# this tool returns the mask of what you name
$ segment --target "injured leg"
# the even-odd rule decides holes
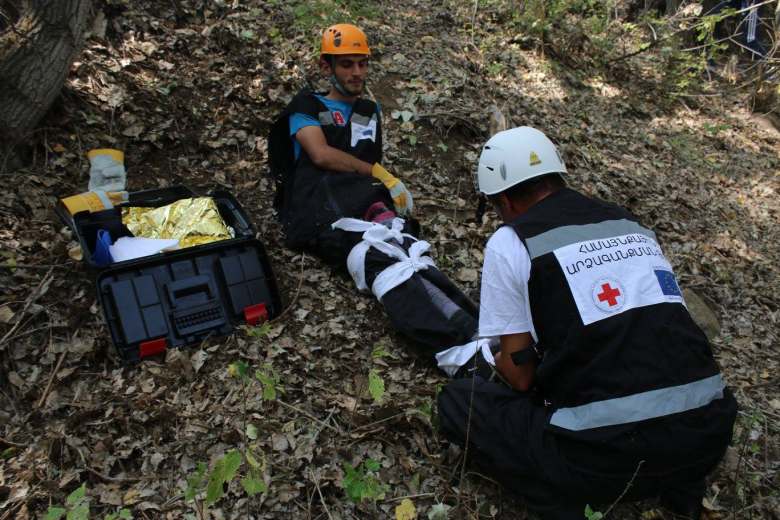
[[[383,305],[390,319],[397,330],[417,342],[438,351],[471,340],[476,332],[477,324],[477,308],[451,281],[438,270],[428,253],[431,245],[405,232],[405,220],[395,217],[383,204],[374,204],[365,216],[375,221],[342,218],[333,224],[333,229],[355,234],[360,233],[361,240],[351,250],[347,258],[347,268],[359,291],[372,292]]]

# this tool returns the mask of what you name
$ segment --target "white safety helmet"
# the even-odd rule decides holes
[[[530,127],[518,127],[499,132],[492,136],[483,147],[479,160],[477,174],[479,191],[486,195],[493,195],[502,192],[515,185],[533,178],[552,173],[567,173],[566,167],[555,145],[540,131]]]

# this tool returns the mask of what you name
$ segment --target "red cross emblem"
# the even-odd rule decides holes
[[[607,302],[610,307],[612,307],[618,304],[617,297],[621,295],[620,290],[616,288],[612,288],[609,283],[605,283],[601,285],[602,292],[600,294],[596,294],[600,302]]]
[[[333,114],[333,118],[336,125],[340,126],[344,126],[345,124],[345,120],[343,114],[339,111],[334,111]]]

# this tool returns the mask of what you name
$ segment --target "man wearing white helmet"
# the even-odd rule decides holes
[[[525,126],[498,133],[485,144],[478,165],[479,190],[488,197],[505,224],[488,241],[483,265],[479,331],[481,337],[497,337],[501,343],[495,366],[508,386],[480,378],[454,380],[439,394],[439,409],[442,431],[456,443],[468,442],[477,453],[475,460],[488,468],[504,485],[522,495],[544,518],[583,518],[585,505],[657,497],[673,512],[695,519],[700,516],[705,476],[714,468],[730,442],[737,404],[721,378],[706,337],[690,317],[672,269],[657,243],[656,235],[622,207],[589,198],[565,186],[566,167],[555,145],[540,131]]]

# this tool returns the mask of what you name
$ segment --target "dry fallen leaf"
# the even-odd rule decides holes
[[[340,395],[336,400],[337,403],[348,411],[353,412],[357,409],[358,405],[358,400],[353,397],[345,395]]]
[[[478,279],[478,270],[474,268],[461,268],[456,275],[456,279],[462,282],[476,282]]]
[[[77,243],[74,243],[68,246],[68,256],[73,260],[79,262],[83,260],[83,254],[81,246]]]
[[[198,373],[205,363],[208,358],[208,353],[204,350],[199,350],[191,356],[191,363],[193,368],[196,373]]]
[[[289,445],[288,438],[284,435],[276,433],[272,435],[272,446],[275,451],[284,451],[288,449]]]
[[[19,327],[0,349],[0,374],[15,374],[0,399],[0,419],[6,440],[28,445],[3,459],[0,495],[16,500],[18,490],[31,490],[8,507],[15,519],[42,515],[46,503],[65,504],[68,493],[87,481],[94,514],[106,515],[126,506],[137,516],[180,518],[196,513],[193,502],[178,499],[199,462],[213,463],[212,455],[241,446],[245,424],[255,424],[258,461],[265,458],[268,493],[249,502],[238,482],[229,484],[228,497],[208,510],[211,516],[289,518],[329,516],[310,482],[309,468],[314,468],[330,515],[372,517],[371,505],[345,505],[339,492],[344,458],[381,460],[380,481],[389,485],[388,497],[410,492],[419,517],[447,520],[453,511],[423,491],[447,489],[455,458],[430,466],[441,449],[429,421],[417,420],[434,412],[436,388],[447,381],[411,344],[397,335],[378,300],[357,294],[351,281],[310,256],[288,250],[273,208],[274,184],[268,174],[268,126],[308,78],[321,87],[311,39],[324,21],[317,2],[270,2],[118,1],[97,3],[96,23],[68,75],[66,92],[27,140],[30,149],[44,151],[0,192],[0,312],[0,337],[18,322]],[[772,447],[778,445],[776,374],[780,373],[780,317],[777,308],[780,133],[757,124],[745,93],[730,89],[717,95],[720,81],[694,81],[706,95],[669,96],[671,69],[660,66],[660,46],[621,62],[609,79],[589,64],[645,44],[648,31],[629,31],[604,46],[572,39],[569,28],[581,25],[581,13],[570,13],[545,26],[547,54],[534,34],[515,31],[528,13],[512,12],[517,2],[427,2],[400,1],[382,4],[381,16],[355,11],[354,3],[326,0],[328,17],[358,18],[378,47],[368,83],[383,108],[384,160],[414,194],[422,238],[433,245],[431,256],[444,274],[472,293],[478,288],[484,243],[501,223],[492,211],[476,223],[473,172],[493,121],[493,104],[503,112],[507,126],[530,124],[545,130],[561,148],[573,187],[624,206],[656,231],[683,289],[691,288],[707,302],[722,330],[712,337],[713,352],[743,411],[734,438],[752,449],[731,448],[708,481],[724,492],[707,492],[713,505],[763,518],[778,514],[772,501]],[[197,346],[167,349],[164,365],[156,358],[131,367],[120,365],[95,294],[94,275],[81,261],[85,254],[51,212],[56,198],[86,190],[89,166],[81,151],[94,146],[124,149],[131,190],[179,185],[227,188],[241,203],[267,252],[290,313],[272,324],[269,335],[208,339],[207,360]],[[244,394],[241,380],[225,377],[225,367],[241,358],[253,370],[269,363],[279,378],[279,402],[260,400],[254,381]],[[64,357],[42,411],[33,407],[72,336],[94,339]],[[366,402],[369,368],[379,370],[390,394],[379,407]],[[460,489],[465,503],[499,504],[495,486],[467,485]],[[378,338],[387,338],[389,355],[375,361],[370,354]],[[399,502],[382,502],[374,512],[392,518]],[[504,517],[524,518],[525,509],[505,502]],[[606,23],[608,30],[624,28],[625,9]],[[49,292],[33,293],[52,265]],[[668,35],[664,16],[657,16],[653,28]]]
[[[13,319],[14,315],[14,311],[10,307],[9,305],[5,304],[0,307],[0,323],[10,323]]]
[[[409,498],[404,498],[401,502],[395,509],[395,516],[396,520],[413,520],[417,517],[417,513],[416,508],[414,504]]]
[[[18,373],[14,371],[12,371],[8,373],[8,380],[15,386],[20,389],[21,389],[25,386],[24,380],[20,377]]]

